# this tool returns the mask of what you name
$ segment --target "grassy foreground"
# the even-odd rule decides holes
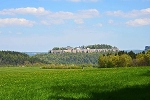
[[[14,68],[0,68],[0,100],[150,100],[150,67],[129,68],[97,69],[46,69],[42,69],[35,67],[26,67],[22,68],[16,67],[12,67]]]

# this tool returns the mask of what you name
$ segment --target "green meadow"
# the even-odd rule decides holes
[[[0,69],[0,100],[150,100],[150,67],[142,67],[122,68],[98,68],[72,69],[41,69],[37,67],[3,67],[1,68]]]

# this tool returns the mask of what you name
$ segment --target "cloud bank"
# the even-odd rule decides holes
[[[0,10],[0,15],[10,15],[23,14],[27,14],[40,15],[44,15],[50,13],[47,11],[42,7],[37,8],[33,7],[27,7],[25,8],[19,8],[13,9],[15,8],[9,9],[5,9],[1,11]]]
[[[15,25],[28,26],[30,27],[34,25],[35,23],[36,22],[29,20],[28,20],[25,18],[20,18],[17,16],[24,15],[35,17],[36,21],[37,21],[36,23],[39,23],[45,25],[49,25],[56,24],[56,25],[60,24],[64,24],[66,20],[72,20],[77,24],[83,24],[85,23],[84,19],[89,19],[96,18],[100,17],[100,13],[97,9],[93,9],[79,10],[77,12],[73,12],[61,11],[54,12],[47,10],[46,10],[42,7],[34,8],[36,7],[28,7],[24,8],[18,8],[4,9],[0,11],[0,15],[7,16],[9,16],[9,18],[2,19],[0,19],[0,26]],[[149,25],[150,12],[150,8],[146,8],[146,9],[137,10],[127,11],[129,12],[124,12],[120,10],[114,11],[108,11],[104,12],[103,16],[105,17],[106,16],[120,17],[126,19],[127,17],[128,21],[124,22],[127,25],[132,26],[136,26]],[[95,2],[99,0],[70,0],[68,1],[75,2]],[[114,23],[114,20],[109,20],[108,23],[110,24]],[[10,18],[12,16],[14,16],[17,18]],[[128,19],[130,18],[136,18],[134,19]],[[102,26],[100,23],[99,26]]]
[[[99,17],[99,11],[95,9],[80,10],[75,13],[62,11],[54,12],[46,10],[42,7],[34,8],[36,7],[28,7],[24,8],[19,8],[13,9],[15,8],[9,9],[2,9],[4,10],[0,11],[0,15],[7,15],[12,16],[16,15],[14,16],[25,15],[30,15],[28,16],[32,15],[41,20],[40,22],[45,25],[58,24],[62,24],[66,21],[63,20],[74,20],[74,22],[78,24],[82,24],[84,23],[83,19],[92,18]],[[13,18],[11,19],[6,19],[4,20],[3,18],[3,23],[7,20],[11,20],[11,22],[15,22],[13,20],[21,20],[18,18],[19,19]],[[29,21],[24,18],[24,21],[22,22],[30,23],[29,26],[32,26],[33,24],[33,22]],[[20,21],[18,21],[19,24]],[[5,23],[6,25],[6,22]]]
[[[128,12],[124,12],[120,10],[114,11],[108,11],[105,13],[109,16],[113,16],[124,17],[137,17],[150,16],[150,8],[146,8],[146,9],[137,10],[133,10]]]
[[[33,21],[27,20],[23,18],[7,18],[3,19],[0,19],[0,26],[12,26],[16,25],[21,26],[19,25],[24,26],[32,27],[35,22]]]
[[[133,26],[139,26],[150,25],[150,19],[144,18],[146,19],[139,19],[131,20],[125,23],[128,25]]]

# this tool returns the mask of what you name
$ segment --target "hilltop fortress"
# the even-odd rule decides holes
[[[50,49],[49,53],[57,54],[66,53],[87,53],[102,52],[117,52],[120,50],[116,47],[113,47],[109,45],[101,44],[102,45],[97,44],[97,45],[82,46],[76,47],[74,48],[69,46],[65,47],[60,47],[62,48],[56,47],[54,47],[51,51]]]

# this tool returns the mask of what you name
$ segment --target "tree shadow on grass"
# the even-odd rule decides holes
[[[89,86],[87,85],[81,84],[83,85],[65,85],[61,86],[57,85],[58,86],[53,86],[50,88],[54,95],[49,96],[48,99],[49,100],[84,100],[87,98],[81,97],[76,97],[72,95],[81,95],[83,93],[89,93],[89,88],[88,90]],[[94,86],[93,88],[95,88]]]
[[[53,97],[49,97],[48,100],[85,100],[87,98],[77,98],[79,99],[71,97],[58,96],[51,96]]]
[[[142,74],[142,76],[150,76],[150,70],[146,71],[148,72]]]
[[[93,92],[92,91],[91,96],[90,100],[150,100],[150,84],[146,86],[136,86],[125,88],[119,90],[108,92],[101,92],[103,93]]]
[[[86,89],[89,91],[80,91],[80,93],[85,93],[83,92],[87,93],[88,97],[89,98],[84,97],[80,98],[75,98],[61,95],[61,96],[58,94],[62,93],[56,89],[58,89],[61,90],[59,89],[63,87],[52,87],[53,90],[56,94],[53,96],[49,96],[48,100],[150,100],[150,84],[148,85],[136,86],[124,88],[119,90],[114,91],[110,91],[104,92],[93,91],[92,87]],[[68,86],[70,89],[69,91],[61,91],[66,94],[72,92],[70,93],[79,92],[77,89],[80,87],[73,87],[73,88],[70,86]],[[76,88],[76,90],[70,91],[72,89],[74,89]]]

